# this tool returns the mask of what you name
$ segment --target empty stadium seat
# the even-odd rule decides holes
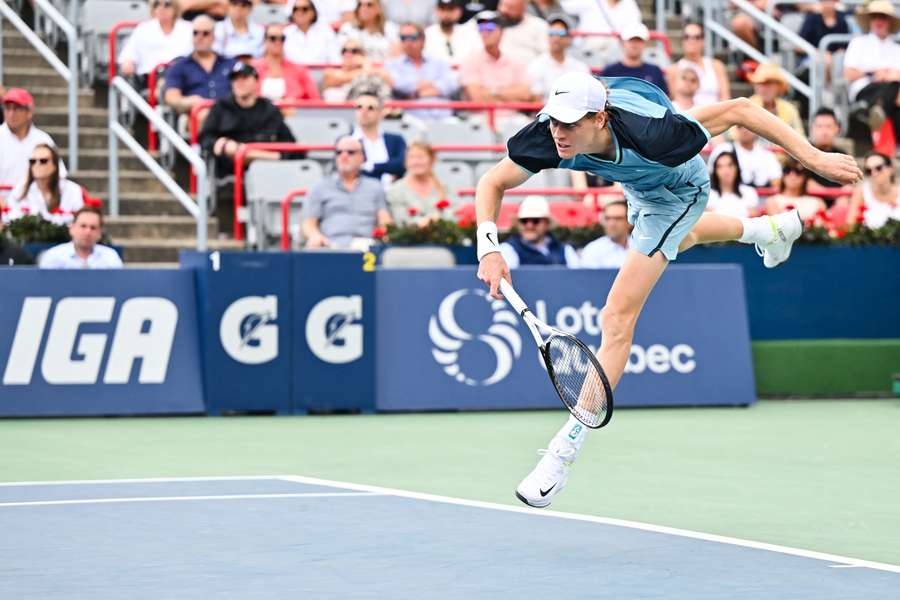
[[[434,172],[438,179],[444,186],[448,194],[452,197],[457,198],[456,192],[460,189],[465,188],[471,188],[475,186],[476,182],[472,168],[469,164],[461,161],[448,161],[438,160],[434,166]]]
[[[423,127],[411,120],[402,118],[400,119],[386,119],[382,121],[381,127],[384,132],[401,135],[408,144],[414,141],[421,141],[425,140],[427,136],[426,131]]]
[[[146,2],[122,0],[87,0],[81,8],[79,25],[81,45],[80,54],[80,68],[84,85],[92,85],[97,81],[106,81],[109,58],[109,33],[115,24],[125,21],[140,21],[148,19],[148,11]],[[117,50],[120,51],[124,42],[132,31],[124,28],[117,36]]]
[[[251,13],[250,20],[265,26],[274,23],[284,23],[288,21],[288,14],[284,4],[256,4]]]
[[[427,133],[427,140],[432,146],[451,145],[492,145],[497,143],[492,131],[484,124],[476,122],[465,122],[439,121],[430,124]],[[438,156],[443,160],[462,160],[471,162],[476,161],[487,160],[498,157],[498,153],[491,151],[441,151]]]
[[[333,145],[338,137],[351,131],[348,120],[332,118],[311,118],[308,113],[298,113],[287,118],[285,122],[299,144]],[[308,157],[319,160],[331,160],[334,152],[328,151],[309,152]]]
[[[323,168],[315,160],[305,160],[255,161],[249,165],[245,178],[247,205],[249,209],[250,221],[247,228],[256,230],[256,241],[260,248],[271,247],[272,241],[282,234],[281,203],[288,192],[299,189],[311,190],[324,176]],[[292,202],[289,214],[290,227],[293,228],[299,224],[303,196]]]

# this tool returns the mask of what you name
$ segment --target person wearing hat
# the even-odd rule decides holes
[[[585,172],[622,185],[628,205],[628,221],[633,225],[627,256],[609,292],[602,314],[604,335],[597,356],[613,388],[618,384],[627,364],[636,323],[648,296],[672,259],[695,244],[719,241],[738,241],[759,246],[765,267],[772,268],[788,259],[793,242],[801,236],[803,225],[796,211],[770,216],[743,219],[704,212],[710,189],[710,176],[699,153],[711,138],[738,124],[781,146],[805,166],[841,183],[855,183],[861,179],[861,171],[852,156],[822,152],[775,116],[743,97],[678,113],[659,88],[645,81],[632,78],[599,79],[582,73],[568,73],[557,79],[537,120],[524,127],[507,142],[508,155],[479,179],[476,195],[478,278],[489,285],[491,297],[499,299],[500,279],[512,280],[498,242],[496,221],[505,191],[523,185],[531,175],[546,169],[566,168]],[[570,468],[582,446],[587,430],[572,416],[553,438],[537,466],[519,485],[515,495],[532,507],[546,507],[565,485]]]
[[[548,21],[549,50],[530,63],[527,69],[532,91],[536,97],[545,98],[555,80],[561,75],[567,72],[575,72],[590,73],[589,66],[566,54],[572,43],[571,29],[575,28],[570,18],[561,14],[551,15]]]
[[[865,8],[863,14],[858,17],[860,24],[868,33],[852,40],[846,51],[844,59],[844,76],[849,84],[849,98],[851,102],[860,100],[869,104],[869,125],[873,133],[879,130],[888,117],[892,122],[895,141],[900,142],[900,44],[892,38],[900,28],[900,20],[891,2],[887,0],[873,0]]]
[[[602,73],[604,77],[633,77],[647,81],[657,86],[668,96],[669,90],[665,77],[662,71],[657,65],[645,63],[643,59],[643,53],[650,37],[647,27],[642,23],[638,23],[621,30],[620,35],[623,55],[621,61],[606,66]]]
[[[529,195],[524,198],[518,210],[516,221],[519,230],[500,245],[500,252],[511,270],[523,265],[563,266],[574,268],[578,266],[578,255],[571,245],[559,242],[550,232],[551,218],[549,203],[543,196]]]
[[[785,74],[779,66],[769,63],[764,63],[759,65],[749,79],[754,85],[755,94],[750,97],[750,101],[765,109],[779,118],[801,135],[805,135],[804,126],[797,107],[791,102],[783,98],[789,88]]]
[[[0,184],[14,185],[25,179],[29,173],[29,159],[35,147],[40,144],[45,144],[53,147],[57,146],[49,135],[33,125],[34,111],[34,99],[26,89],[13,87],[1,96],[5,121],[0,127]],[[64,177],[67,173],[64,165],[60,160],[60,176]]]
[[[463,14],[464,0],[437,0],[435,11],[435,22],[425,28],[425,45],[422,53],[429,58],[445,60],[452,65],[458,65],[478,42],[477,35],[471,28],[460,24]]]

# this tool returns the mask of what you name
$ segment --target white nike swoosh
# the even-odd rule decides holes
[[[648,240],[652,239],[651,237],[647,236],[641,236],[640,235],[639,240]]]

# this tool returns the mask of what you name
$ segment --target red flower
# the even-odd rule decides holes
[[[27,214],[31,213],[30,212],[30,207],[26,206],[22,206],[21,209],[22,213]]]
[[[867,205],[865,203],[861,204],[861,205],[859,209],[861,213],[865,213],[868,209]]]
[[[793,209],[797,208],[792,204],[789,204],[785,207],[787,211],[795,210]]]
[[[443,210],[449,207],[450,206],[450,202],[446,199],[440,199],[435,205],[438,210]]]
[[[416,216],[418,213],[418,209],[414,207],[409,207],[407,210],[409,216]]]
[[[372,232],[372,237],[378,239],[383,238],[387,233],[386,229],[382,227],[375,227]]]
[[[4,213],[8,213],[10,210],[10,208],[5,206],[0,209],[0,212]]]
[[[55,208],[51,210],[51,214],[58,215],[63,213],[63,211],[58,207]]]
[[[826,219],[829,217],[824,209],[821,209],[817,211],[815,216],[820,218],[822,219]]]
[[[472,223],[468,218],[464,217],[457,222],[458,226],[462,228],[469,227]]]
[[[842,238],[846,236],[847,234],[847,232],[843,230],[838,230],[836,233],[836,237],[838,238]]]
[[[861,210],[856,217],[856,222],[860,224],[864,223],[865,221],[865,216],[864,214]]]

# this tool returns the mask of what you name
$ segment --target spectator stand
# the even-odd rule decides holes
[[[82,83],[87,86],[109,82],[115,76],[116,60],[117,56],[116,47],[142,21],[147,19],[147,6],[145,2],[122,0],[87,0],[81,10],[77,24],[80,35],[80,58],[83,69]]]
[[[650,41],[656,43],[647,47],[643,54],[643,62],[654,64],[664,70],[672,64],[672,44],[668,35],[661,31],[649,31]],[[599,74],[605,66],[620,59],[622,54],[610,56],[598,56],[597,52],[589,48],[573,46],[572,51],[572,56],[588,65],[594,73]],[[605,37],[620,39],[620,34],[613,32],[594,32],[574,30],[570,33],[574,38]]]

